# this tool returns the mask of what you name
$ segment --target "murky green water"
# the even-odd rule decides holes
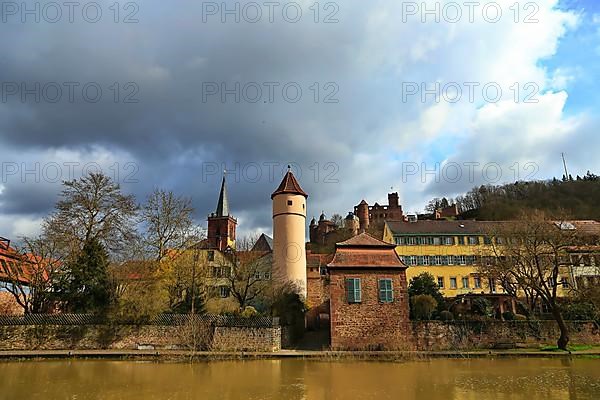
[[[117,361],[70,361],[12,362],[0,363],[0,399],[15,400],[84,400],[88,399],[125,400],[244,399],[377,399],[467,400],[540,399],[600,399],[600,360],[586,359],[568,360],[535,359],[483,360],[437,360],[396,363],[382,362],[327,362],[292,360],[235,361],[188,364]]]

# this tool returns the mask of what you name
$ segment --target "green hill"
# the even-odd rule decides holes
[[[458,206],[462,218],[467,219],[490,220],[507,220],[516,218],[520,212],[530,209],[542,210],[552,215],[566,215],[573,219],[589,219],[600,220],[600,177],[589,172],[584,176],[574,178],[570,177],[559,180],[519,182],[499,186],[489,185],[474,188],[463,196],[458,196],[454,201]]]

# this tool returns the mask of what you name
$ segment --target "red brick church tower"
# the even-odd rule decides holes
[[[224,174],[223,178],[218,202],[216,211],[208,216],[208,229],[207,240],[209,248],[214,248],[223,251],[229,247],[235,248],[236,232],[237,220],[230,215],[229,210],[229,204],[227,194],[225,176]]]

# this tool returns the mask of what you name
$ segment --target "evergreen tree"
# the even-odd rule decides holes
[[[434,278],[430,273],[424,272],[413,278],[411,280],[408,286],[408,290],[409,298],[412,298],[416,296],[427,295],[431,296],[437,302],[438,311],[441,311],[445,309],[445,303],[444,298]],[[411,313],[413,312],[411,304]]]
[[[93,239],[86,243],[81,251],[75,259],[67,265],[59,290],[59,296],[65,307],[69,312],[80,313],[103,313],[109,309],[111,298],[112,288],[108,273],[109,262],[107,252],[97,239]]]

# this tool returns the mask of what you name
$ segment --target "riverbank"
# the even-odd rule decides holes
[[[283,350],[275,352],[195,352],[183,350],[30,350],[0,351],[0,360],[71,359],[116,359],[165,361],[263,359],[295,359],[330,360],[400,360],[442,358],[463,358],[467,359],[478,358],[571,358],[575,357],[594,358],[600,358],[600,346],[587,349],[569,352],[559,351],[550,351],[538,349],[486,350],[460,351],[323,351]]]

